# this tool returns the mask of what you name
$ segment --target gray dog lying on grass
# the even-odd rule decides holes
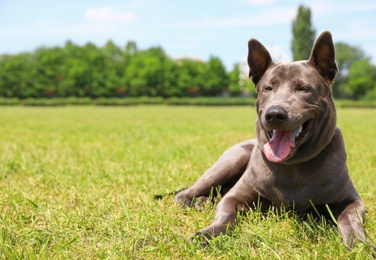
[[[309,212],[312,208],[322,214],[331,213],[335,218],[345,244],[351,249],[356,241],[368,243],[363,228],[364,206],[349,176],[346,164],[346,154],[342,135],[336,124],[336,111],[333,101],[330,86],[338,71],[335,61],[335,52],[330,32],[323,32],[314,45],[309,60],[286,63],[274,63],[265,47],[255,39],[251,39],[248,44],[249,51],[248,55],[249,75],[256,87],[258,96],[256,107],[257,112],[256,131],[257,139],[245,141],[226,150],[216,163],[210,168],[190,187],[177,193],[175,198],[178,203],[190,207],[201,208],[200,204],[210,196],[211,191],[218,189],[223,197],[217,206],[215,218],[211,225],[193,235],[203,241],[225,233],[235,225],[237,213],[242,210],[252,209],[258,206],[265,210],[272,206],[276,208],[283,206],[294,209],[299,213]],[[375,250],[375,246],[370,243],[369,247]]]

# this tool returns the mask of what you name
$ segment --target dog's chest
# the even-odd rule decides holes
[[[302,169],[291,167],[280,167],[272,170],[266,167],[254,167],[250,173],[250,181],[255,190],[270,201],[276,206],[283,204],[287,206],[293,206],[298,210],[303,211],[310,207],[312,203],[317,204],[322,204],[329,203],[331,198],[329,194],[331,187],[324,179],[319,178],[310,172],[306,172]]]
[[[321,190],[313,183],[303,179],[295,174],[284,175],[283,177],[274,175],[267,178],[258,176],[254,179],[258,181],[253,182],[256,187],[257,191],[263,196],[270,200],[274,205],[278,206],[282,204],[289,206],[293,206],[300,210],[304,210],[310,206],[310,201],[317,203],[320,196]]]

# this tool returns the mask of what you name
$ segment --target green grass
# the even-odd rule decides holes
[[[346,251],[336,228],[324,222],[304,221],[290,214],[275,215],[271,213],[265,216],[255,213],[240,218],[238,226],[230,235],[216,238],[208,247],[203,248],[185,240],[194,232],[210,224],[215,212],[213,206],[209,206],[202,212],[182,209],[176,206],[171,196],[159,201],[154,200],[152,195],[170,192],[190,185],[210,166],[227,147],[243,140],[254,137],[255,110],[249,107],[179,107],[157,106],[121,107],[69,107],[39,108],[14,106],[0,108],[0,258],[5,259],[218,259],[344,259],[365,259],[364,248],[360,245],[352,252]],[[369,238],[376,242],[376,110],[366,109],[339,109],[338,124],[344,134],[348,153],[348,165],[354,182],[368,209],[366,228]]]

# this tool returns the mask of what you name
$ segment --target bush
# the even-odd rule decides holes
[[[4,98],[0,97],[0,105],[3,106],[8,106],[19,105],[21,104],[21,100],[17,98]]]
[[[71,97],[67,98],[33,98],[23,99],[21,103],[25,106],[59,106],[78,105],[92,105],[93,103],[91,99],[92,98],[84,98]]]
[[[93,105],[93,100],[90,98],[83,98],[73,97],[69,97],[65,99],[65,105]]]
[[[161,97],[137,97],[133,98],[99,98],[95,100],[94,99],[94,104],[98,106],[122,106],[143,105],[151,105],[164,104],[164,99]]]
[[[170,98],[165,102],[169,105],[184,105],[205,106],[247,106],[254,105],[255,103],[255,99],[248,97],[198,97],[196,98]]]
[[[30,98],[22,100],[22,104],[25,106],[51,106],[49,107],[56,106],[61,106],[65,105],[64,99],[56,98],[50,98],[52,99],[44,98]]]
[[[374,100],[335,100],[335,103],[338,108],[376,108],[376,101]]]
[[[175,98],[164,99],[161,97],[139,97],[117,98],[100,98],[93,100],[90,98],[80,98],[76,97],[62,98],[30,98],[22,100],[15,98],[6,98],[0,97],[0,106],[12,106],[16,105],[31,106],[66,106],[85,105],[108,106],[124,106],[147,105],[164,105],[162,104],[177,106],[251,106],[255,106],[255,99],[251,97],[211,97],[179,98],[175,97]],[[376,100],[335,100],[335,103],[338,108],[376,108]]]

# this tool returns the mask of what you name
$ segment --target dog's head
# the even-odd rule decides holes
[[[329,144],[334,134],[336,126],[336,116],[330,86],[338,71],[335,61],[335,52],[330,32],[323,32],[314,45],[309,60],[284,63],[274,63],[269,53],[263,45],[255,39],[251,39],[248,44],[248,63],[250,70],[249,76],[255,85],[258,96],[257,101],[257,108],[258,118],[256,124],[256,132],[259,145],[267,159],[272,162],[289,164],[302,162],[313,158]]]

